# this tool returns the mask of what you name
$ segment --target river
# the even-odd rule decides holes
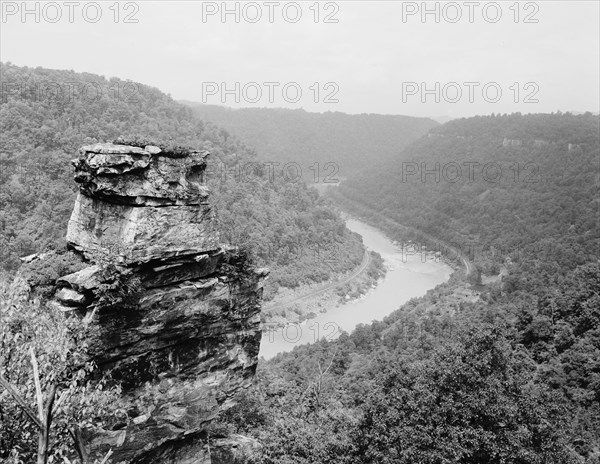
[[[407,255],[379,230],[361,221],[347,217],[346,224],[349,229],[360,234],[366,247],[379,253],[382,257],[388,270],[385,278],[379,281],[378,286],[359,299],[343,304],[301,324],[291,324],[283,328],[273,328],[263,333],[259,355],[267,359],[274,357],[277,353],[291,351],[295,346],[316,341],[321,338],[336,339],[341,331],[351,332],[358,324],[367,324],[375,320],[381,320],[411,298],[422,296],[429,290],[446,281],[452,272],[451,268],[443,262],[437,262],[432,259],[422,259],[420,255]]]

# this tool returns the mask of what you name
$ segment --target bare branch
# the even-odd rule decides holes
[[[37,400],[38,410],[40,420],[43,420],[44,415],[44,411],[43,398],[40,381],[38,365],[33,348],[34,347],[30,347],[31,362],[33,367],[34,375],[34,379],[36,391],[36,396]]]
[[[43,410],[42,419],[43,426],[38,439],[38,464],[46,464],[48,459],[48,454],[50,430],[52,419],[52,409],[56,394],[56,385],[52,384],[48,394],[48,401],[46,406]]]
[[[50,387],[50,390],[48,394],[48,402],[45,409],[44,414],[44,422],[48,430],[52,421],[52,415],[53,407],[56,395],[57,386],[53,383]]]
[[[84,445],[83,440],[79,431],[80,430],[76,428],[72,428],[74,429],[69,429],[69,433],[73,439],[75,446],[77,452],[82,464],[87,464],[89,460],[89,457],[86,449]]]
[[[108,453],[106,455],[103,459],[100,464],[105,464],[107,463],[109,458],[112,454],[112,449],[109,449]]]
[[[15,388],[6,380],[2,374],[0,374],[0,383],[5,389],[13,398],[17,403],[40,430],[42,429],[42,424],[40,420],[36,415],[26,403]]]
[[[336,356],[338,348],[338,346],[336,343],[335,349],[328,366],[327,367],[323,373],[323,375],[325,375],[331,367],[334,360]]]

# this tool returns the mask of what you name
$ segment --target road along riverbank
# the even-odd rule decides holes
[[[429,290],[446,281],[454,270],[442,261],[421,253],[408,253],[399,246],[395,244],[378,229],[354,218],[348,217],[345,222],[349,229],[360,234],[366,247],[380,254],[388,270],[385,276],[374,289],[359,299],[337,306],[302,323],[289,324],[283,327],[274,325],[263,332],[260,355],[268,359],[280,352],[291,351],[294,346],[314,342],[320,338],[335,339],[343,331],[351,332],[358,324],[367,324],[374,320],[381,320],[411,298],[422,296]]]

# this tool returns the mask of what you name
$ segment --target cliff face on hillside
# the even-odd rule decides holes
[[[259,317],[262,283],[267,271],[253,268],[238,250],[221,246],[203,180],[207,152],[195,151],[168,153],[155,146],[137,147],[124,145],[99,144],[83,147],[75,164],[75,179],[81,186],[68,227],[67,241],[86,267],[58,279],[50,305],[91,321],[89,353],[103,372],[108,372],[123,386],[123,400],[128,403],[131,422],[110,430],[97,430],[84,437],[92,456],[103,456],[111,447],[113,463],[212,463],[206,443],[206,427],[219,411],[231,405],[235,394],[250,384],[256,368],[260,342]],[[145,397],[145,407],[140,407],[139,396]]]

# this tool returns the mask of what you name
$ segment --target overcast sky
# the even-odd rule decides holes
[[[18,65],[73,70],[123,78],[154,86],[178,99],[238,107],[257,106],[303,108],[309,111],[340,111],[350,113],[379,113],[437,117],[512,112],[599,111],[600,1],[587,1],[495,2],[427,2],[430,13],[422,17],[422,2],[370,1],[324,2],[227,2],[226,6],[231,12],[222,18],[223,2],[177,1],[95,2],[26,2],[30,12],[23,17],[22,2],[1,1],[0,60]]]

